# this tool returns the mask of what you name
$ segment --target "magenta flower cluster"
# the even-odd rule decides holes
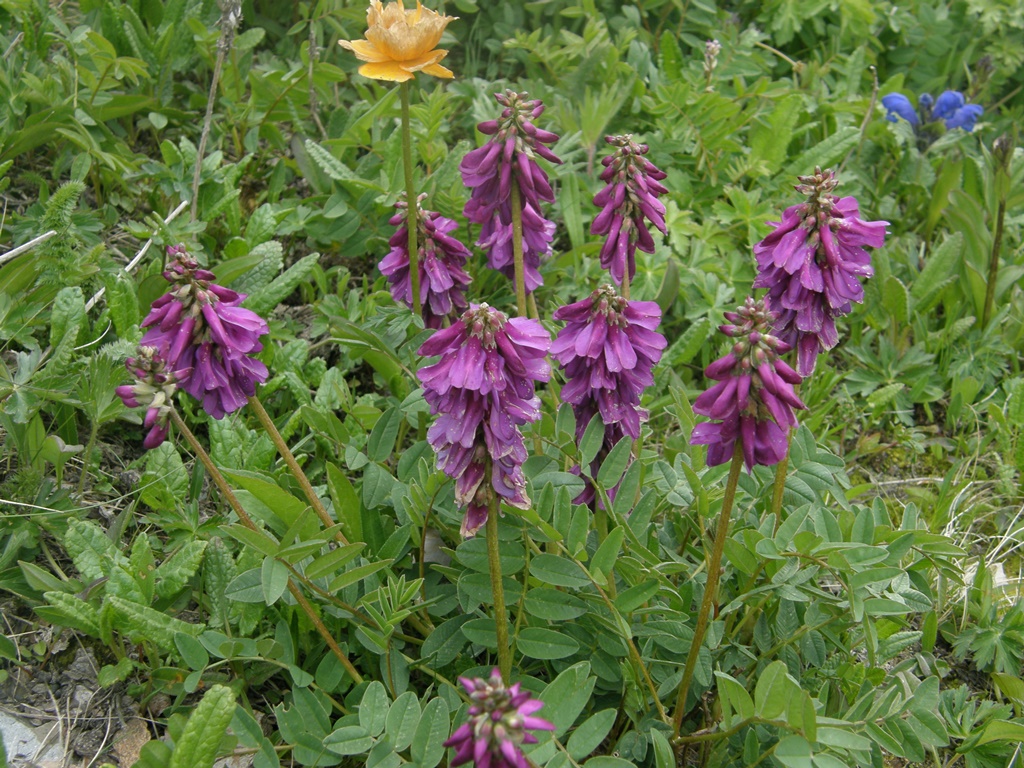
[[[546,145],[558,141],[558,135],[536,127],[533,122],[544,112],[544,105],[538,100],[527,99],[527,94],[509,90],[494,97],[504,108],[499,119],[479,123],[478,130],[492,137],[486,144],[468,153],[459,164],[464,184],[473,191],[463,211],[469,221],[481,225],[481,232],[476,244],[488,252],[488,265],[514,280],[512,189],[517,189],[521,206],[523,237],[525,288],[530,293],[543,283],[539,270],[542,261],[550,255],[556,225],[543,216],[541,202],[554,202],[554,195],[546,173],[537,163],[537,156],[556,164],[562,162]]]
[[[581,438],[593,416],[599,414],[606,428],[606,443],[612,445],[625,435],[639,439],[641,422],[647,419],[647,412],[639,406],[643,390],[653,383],[653,368],[660,359],[667,342],[657,330],[661,317],[660,307],[655,302],[629,301],[617,294],[613,286],[606,285],[593,292],[587,299],[560,308],[554,312],[554,319],[566,322],[551,347],[551,356],[563,367],[567,381],[561,392],[562,399],[573,406],[577,424],[577,438]]]
[[[806,202],[787,208],[773,232],[753,247],[759,272],[753,287],[768,289],[769,305],[777,317],[774,334],[797,350],[797,372],[806,378],[813,371],[819,352],[833,348],[839,340],[834,318],[849,314],[853,303],[861,303],[865,295],[858,277],[870,277],[874,273],[865,246],[877,248],[883,246],[888,222],[861,220],[857,200],[852,197],[839,198],[832,194],[839,181],[833,171],[817,168],[814,175],[801,177],[796,190],[809,196]]]
[[[464,293],[472,280],[464,268],[471,254],[464,244],[450,235],[458,226],[456,222],[437,213],[423,209],[417,202],[420,300],[425,327],[437,329],[442,326],[445,319],[460,314],[469,307]],[[392,250],[378,264],[379,269],[389,282],[392,296],[395,301],[413,307],[413,301],[406,210],[408,206],[403,199],[395,203],[399,211],[390,219],[390,224],[399,227],[389,241]]]
[[[519,682],[506,688],[498,670],[494,669],[487,680],[479,678],[459,678],[471,701],[468,720],[457,729],[445,743],[445,747],[453,747],[456,751],[450,763],[453,768],[471,762],[477,768],[531,768],[531,764],[521,751],[520,745],[538,743],[533,731],[554,731],[555,725],[533,714],[543,707],[543,702],[533,698],[529,692],[521,690]]]
[[[648,222],[666,234],[665,207],[657,198],[668,191],[660,182],[667,175],[644,157],[649,149],[647,145],[634,142],[631,135],[607,136],[605,141],[617,149],[601,161],[605,168],[600,177],[608,185],[594,197],[593,203],[603,209],[591,226],[591,234],[607,236],[600,253],[601,266],[609,271],[615,283],[621,286],[626,275],[631,280],[636,274],[635,255],[637,248],[648,253],[654,253],[654,242],[646,222]]]
[[[696,425],[691,437],[691,445],[708,445],[707,464],[714,466],[730,461],[734,453],[736,441],[740,440],[745,464],[749,470],[755,465],[773,465],[787,455],[789,430],[798,424],[792,409],[806,408],[793,388],[802,380],[800,375],[779,357],[790,349],[789,345],[769,333],[775,319],[764,300],[748,298],[744,306],[724,316],[732,323],[720,327],[720,331],[737,340],[730,352],[706,368],[705,376],[718,382],[698,397],[693,405],[694,412],[717,421]]]
[[[156,348],[149,346],[140,346],[136,357],[128,357],[125,364],[136,380],[134,384],[118,386],[115,391],[128,408],[146,408],[143,425],[148,431],[143,443],[144,448],[151,450],[164,442],[168,433],[168,422],[174,394],[180,382],[187,380],[191,372],[187,369],[171,371],[167,368],[166,362]]]
[[[537,320],[510,318],[485,304],[474,305],[448,328],[435,332],[419,350],[421,356],[440,356],[440,361],[417,372],[432,413],[440,415],[428,432],[428,440],[437,455],[438,468],[455,479],[455,499],[461,505],[469,505],[462,527],[463,536],[471,536],[485,522],[494,494],[511,506],[528,510],[530,503],[521,466],[528,456],[519,426],[539,419],[539,403],[533,384],[549,380],[550,368],[545,360],[551,342],[549,334]]]
[[[268,370],[263,363],[251,356],[263,349],[259,338],[269,332],[267,323],[255,313],[239,305],[246,296],[215,284],[213,272],[202,269],[181,245],[168,249],[169,264],[163,275],[174,286],[171,291],[155,301],[142,326],[148,329],[141,341],[141,345],[156,348],[170,371],[190,371],[180,382],[180,387],[201,402],[203,409],[214,418],[219,419],[245,405],[247,396],[255,395],[255,385],[267,380]]]

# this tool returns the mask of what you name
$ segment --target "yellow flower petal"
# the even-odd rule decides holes
[[[394,82],[406,82],[414,77],[413,73],[402,68],[399,63],[392,61],[363,64],[358,70],[360,75],[369,78]]]
[[[371,43],[365,40],[355,40],[351,41],[338,41],[341,46],[355,53],[358,59],[367,62],[382,62],[392,60],[389,56],[378,49]]]
[[[442,78],[450,79],[454,77],[454,73],[445,67],[438,64],[432,64],[420,70],[422,73],[429,75]]]

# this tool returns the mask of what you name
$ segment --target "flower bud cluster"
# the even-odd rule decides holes
[[[537,163],[537,156],[556,164],[562,162],[546,145],[556,142],[559,136],[535,126],[533,122],[544,112],[544,106],[540,100],[528,99],[526,94],[509,90],[494,97],[504,108],[499,118],[479,123],[478,130],[492,137],[486,144],[468,153],[459,165],[464,184],[473,191],[463,211],[469,221],[481,225],[481,232],[476,244],[487,251],[489,265],[514,280],[512,197],[513,184],[518,188],[522,215],[525,287],[529,293],[543,283],[538,267],[550,254],[556,225],[543,217],[541,202],[554,202],[554,194],[547,176]]]
[[[775,464],[786,456],[788,445],[788,433],[797,423],[793,410],[806,408],[793,388],[802,380],[800,375],[778,357],[791,349],[789,345],[770,333],[774,317],[764,301],[748,298],[744,306],[724,316],[731,322],[720,327],[721,331],[736,340],[730,352],[706,368],[705,376],[718,382],[698,397],[693,405],[694,412],[718,421],[696,425],[690,443],[708,445],[708,465],[727,463],[732,458],[736,440],[740,438],[746,467]]]
[[[188,369],[172,371],[168,370],[166,362],[155,347],[141,345],[136,356],[127,358],[126,366],[136,380],[134,384],[118,386],[115,391],[128,408],[146,408],[143,426],[149,430],[142,445],[148,450],[155,448],[165,440],[168,433],[168,422],[174,394],[180,381],[187,380],[190,373]]]
[[[543,702],[533,698],[529,692],[521,690],[519,682],[507,688],[502,681],[499,671],[494,669],[489,679],[458,678],[470,697],[469,719],[455,731],[445,743],[445,747],[454,747],[456,752],[450,764],[453,768],[471,762],[478,768],[530,768],[531,764],[520,750],[520,745],[537,743],[537,738],[530,731],[553,731],[555,725],[533,714],[543,707]]]
[[[423,209],[417,201],[420,300],[425,327],[437,329],[441,327],[445,319],[461,313],[469,307],[464,292],[472,280],[464,268],[471,254],[461,242],[449,234],[458,227],[456,222],[437,213]],[[389,280],[392,298],[412,308],[413,304],[406,209],[408,205],[403,199],[395,203],[399,210],[389,222],[398,228],[389,241],[392,250],[378,264],[379,271]],[[421,194],[420,201],[426,196]]]
[[[648,253],[654,253],[654,242],[646,223],[648,221],[664,233],[667,232],[664,217],[666,208],[657,198],[668,191],[660,182],[667,175],[644,157],[650,148],[646,145],[633,142],[632,135],[606,136],[606,142],[616,148],[612,154],[602,159],[605,169],[599,177],[608,185],[595,196],[593,202],[603,209],[592,224],[591,234],[607,236],[600,253],[602,267],[609,270],[615,283],[621,285],[626,274],[631,280],[636,274],[635,254],[638,247]]]

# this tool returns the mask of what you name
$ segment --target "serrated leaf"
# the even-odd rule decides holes
[[[49,591],[44,593],[44,597],[50,605],[49,610],[44,606],[37,607],[36,611],[43,617],[55,623],[77,629],[94,637],[100,637],[100,620],[99,613],[95,607],[76,596],[61,592]]]
[[[706,317],[701,317],[694,322],[678,339],[671,344],[665,355],[666,361],[673,366],[689,364],[707,342],[711,334],[711,320]]]
[[[242,293],[251,294],[268,286],[281,271],[284,263],[282,244],[274,239],[254,246],[248,255],[223,263],[216,268],[216,275],[224,282],[230,284],[233,289]]]
[[[886,406],[895,401],[898,395],[905,389],[905,385],[900,382],[896,382],[875,390],[866,400],[868,406],[875,410]]]
[[[193,540],[185,543],[174,555],[159,566],[153,574],[156,594],[163,598],[170,598],[177,594],[194,575],[198,570],[208,543],[201,540]]]
[[[168,768],[211,768],[216,758],[221,740],[234,715],[235,703],[235,694],[232,689],[221,685],[214,685],[205,695],[190,716],[182,734],[175,745]]]
[[[160,611],[128,601],[116,596],[109,596],[107,599],[119,618],[119,628],[131,638],[150,641],[163,648],[173,647],[175,633],[180,632],[194,637],[203,631],[205,625],[187,623]]]
[[[816,167],[825,168],[842,160],[846,155],[858,142],[860,135],[859,128],[848,126],[839,129],[836,133],[801,154],[781,172],[785,178],[812,173]]]
[[[298,285],[310,275],[319,261],[320,253],[314,253],[302,258],[266,286],[261,288],[248,296],[243,302],[243,306],[262,316],[266,315],[293,292]]]
[[[894,321],[900,325],[905,324],[910,316],[910,296],[905,285],[895,276],[890,275],[885,281],[882,287],[883,305]]]
[[[50,315],[50,342],[52,350],[48,366],[54,366],[51,371],[65,364],[71,358],[79,332],[86,318],[84,296],[81,288],[76,286],[60,289],[53,302]]]
[[[114,546],[98,526],[89,522],[73,520],[69,525],[64,538],[64,546],[82,577],[89,582],[100,579],[109,573],[115,551]]]

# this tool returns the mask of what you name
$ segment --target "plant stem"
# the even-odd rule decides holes
[[[335,522],[330,516],[305,474],[259,399],[254,395],[248,397],[249,405],[255,412],[259,421],[269,436],[291,472],[298,482],[303,492],[316,514],[327,528],[334,526]],[[335,535],[336,539],[345,544],[349,543],[342,532],[338,531]]]
[[[525,273],[523,240],[522,207],[519,187],[517,180],[513,178],[511,186],[512,229],[513,233],[512,242],[513,247],[515,287],[516,292],[518,312],[521,317],[527,317],[527,298],[525,282]]]
[[[193,178],[190,218],[193,223],[197,217],[198,193],[201,181],[201,169],[210,132],[217,93],[225,59],[232,46],[237,28],[241,20],[240,2],[236,3],[228,3],[224,8],[219,23],[221,32],[217,45],[217,50],[202,132],[196,154]]]
[[[621,296],[628,301],[630,298],[630,279],[628,265],[623,277],[623,281],[621,287]]]
[[[493,612],[496,630],[499,666],[503,681],[508,685],[510,678],[512,657],[509,641],[509,625],[502,580],[500,557],[500,544],[498,540],[498,519],[500,504],[499,498],[493,491],[486,524],[486,539],[493,597],[494,608]],[[488,469],[488,477],[492,470]]]
[[[743,465],[742,444],[741,440],[737,438],[710,560],[707,563],[707,580],[692,643],[686,661],[683,678],[679,690],[673,718],[675,735],[678,736],[686,710],[686,701],[699,653],[706,631],[712,606],[716,596],[721,562],[740,471]]]
[[[793,428],[788,431],[787,442],[787,450],[784,456],[776,466],[776,469],[770,511],[775,517],[775,526],[776,532],[781,521],[780,517],[786,480],[788,471],[789,458],[792,444]]]
[[[201,444],[181,418],[177,411],[172,409],[169,413],[176,428],[186,440],[227,502],[245,527],[255,531],[260,530],[247,514],[223,476]],[[351,663],[294,581],[289,577],[288,586],[289,590],[327,644],[349,674],[357,684],[362,682],[362,676]]]
[[[987,282],[985,301],[983,312],[982,325],[983,329],[987,327],[991,318],[993,308],[1000,261],[1001,245],[1003,237],[1004,220],[1006,209],[1006,195],[1001,193],[998,205],[996,223]]]
[[[403,161],[406,190],[408,245],[413,311],[418,316],[422,316],[420,289],[418,241],[418,203],[416,195],[412,147],[410,108],[410,80],[400,84]]]

